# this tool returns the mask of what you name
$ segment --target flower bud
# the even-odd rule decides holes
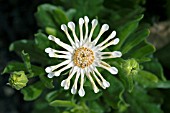
[[[136,75],[139,69],[139,65],[137,61],[134,59],[130,59],[126,60],[123,64],[122,67],[127,75]]]
[[[9,78],[9,85],[14,88],[18,90],[19,90],[26,86],[26,85],[28,81],[28,80],[27,76],[26,76],[24,71],[17,71],[19,72],[15,72],[11,73],[10,77]]]

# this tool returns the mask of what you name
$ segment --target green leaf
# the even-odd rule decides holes
[[[56,7],[52,12],[52,15],[55,21],[55,23],[57,23],[59,25],[68,23],[69,19],[67,18],[66,14],[60,7]]]
[[[75,103],[71,102],[72,101],[60,100],[57,100],[50,102],[50,106],[59,107],[72,107],[76,106]]]
[[[54,113],[59,111],[57,110],[53,107],[49,106],[49,104],[43,99],[36,99],[38,100],[34,101],[34,109],[32,109],[31,113]]]
[[[24,70],[22,71],[27,71],[25,67],[24,63],[16,62],[17,61],[14,62],[13,60],[11,63],[10,61],[4,69],[2,73],[3,74],[7,73],[11,73],[15,71],[19,71]]]
[[[170,81],[159,81],[159,82],[152,84],[148,87],[152,88],[158,88],[169,89],[170,87]]]
[[[121,106],[121,104],[125,104],[124,100],[122,96],[125,89],[124,88],[122,83],[116,78],[112,75],[110,74],[108,74],[104,73],[108,76],[107,77],[106,79],[110,82],[110,86],[107,90],[103,92],[104,101],[110,106],[113,108],[115,108],[115,109]]]
[[[48,4],[44,4],[39,6],[38,5],[37,13],[36,11],[35,16],[37,20],[39,26],[43,28],[47,27],[51,27],[55,28],[56,26],[56,25],[52,17],[51,12],[56,9],[56,6],[55,6]]]
[[[132,57],[139,58],[152,54],[155,50],[154,46],[151,44],[147,42],[144,42],[147,44],[145,46],[138,48],[138,50],[133,53],[132,56]]]
[[[138,59],[142,59],[143,61],[143,57],[144,58],[149,55],[150,55],[155,51],[155,47],[151,44],[149,43],[145,40],[146,41],[143,41],[139,44],[136,46],[132,48],[134,49],[131,49],[128,53],[124,54],[123,58],[124,57],[132,57]]]
[[[69,20],[73,20],[73,18],[76,14],[77,10],[76,12],[76,9],[69,9],[66,13],[67,16]]]
[[[154,102],[153,98],[154,100],[154,98],[148,95],[146,91],[147,90],[145,90],[140,87],[135,87],[132,93],[128,94],[126,94],[126,100],[129,105],[130,105],[129,108],[124,112],[127,113],[163,113],[163,111],[161,109],[159,104]]]
[[[104,113],[104,109],[102,105],[100,105],[98,101],[90,101],[88,104],[90,109],[90,113]]]
[[[158,79],[162,79],[160,80],[166,81],[166,79],[163,72],[163,67],[161,65],[156,59],[152,59],[151,61],[143,63],[144,69],[153,73],[156,75],[158,75],[156,76],[160,78]]]
[[[135,81],[136,81],[144,87],[149,87],[149,86],[158,82],[158,80],[157,76],[147,71],[141,70],[140,70],[136,76],[134,76]]]
[[[76,10],[76,20],[78,20],[78,18],[83,17],[86,15],[90,17],[94,17],[99,14],[101,10],[103,7],[102,5],[103,1],[104,0],[96,0],[98,1],[94,0],[71,0],[70,2]],[[68,2],[65,3],[68,4]]]
[[[11,73],[15,71],[23,71],[27,72],[27,68],[26,70],[25,65],[26,64],[22,63],[15,61],[16,62],[12,61],[14,62],[9,62],[5,68],[2,74],[9,73]],[[32,70],[34,74],[34,77],[44,73],[44,69],[43,69],[40,67],[34,65],[30,66],[32,67]]]
[[[35,35],[35,43],[39,49],[40,49],[44,51],[45,49],[45,48],[49,47],[50,42],[45,34],[44,34],[40,32],[36,34]]]
[[[56,100],[56,98],[58,95],[58,91],[53,91],[49,93],[48,93],[46,97],[46,99],[48,102],[52,102],[55,98]]]
[[[123,54],[128,52],[130,50],[137,45],[146,38],[147,38],[149,34],[149,30],[147,29],[143,29],[141,30],[136,33],[135,33],[127,39],[126,43],[124,43],[123,47],[122,45],[122,50],[121,51]]]
[[[44,85],[45,87],[50,88],[48,89],[54,88],[53,81],[54,80],[49,78],[43,74],[41,74],[39,75],[40,79]]]
[[[167,45],[160,49],[156,51],[155,55],[159,60],[163,66],[169,69],[170,69],[170,60],[166,60],[170,58],[170,53],[168,52],[170,49],[170,43],[167,44]]]
[[[91,90],[89,89],[91,88],[87,87],[85,89],[86,93],[84,97],[82,97],[82,100],[88,101],[93,100],[95,100],[101,97],[102,96],[102,92],[97,93],[97,94],[93,92],[95,91]]]
[[[31,67],[30,58],[29,54],[24,52],[24,49],[21,54],[21,56],[24,62],[25,66],[25,67],[27,70],[29,74],[28,73],[28,78],[35,76],[34,75],[34,74]]]
[[[69,20],[66,15],[65,11],[62,10],[61,7],[57,7],[53,5],[49,4],[42,4],[44,5],[40,5],[38,8],[37,12],[35,14],[36,20],[37,18],[38,25],[44,29],[46,29],[48,27],[52,29],[52,28],[57,29],[58,29],[58,25],[59,27],[60,25],[68,22]]]
[[[24,100],[27,101],[31,101],[36,99],[40,96],[43,91],[44,87],[42,83],[43,82],[37,82],[33,84],[26,87],[21,90],[21,92],[24,96]]]
[[[139,15],[141,16],[136,17],[136,19],[132,21],[129,22],[123,26],[121,26],[118,30],[119,32],[118,37],[120,38],[120,42],[119,43],[116,47],[116,49],[120,49],[123,44],[129,36],[129,35],[135,31],[138,26],[139,22],[143,17],[143,15]]]
[[[49,59],[45,53],[44,50],[39,49],[35,44],[34,41],[28,40],[18,40],[20,41],[16,41],[11,44],[9,48],[11,50],[9,51],[14,51],[20,55],[21,51],[23,50],[29,54],[31,58],[31,61],[42,64],[43,65],[45,65],[49,63],[50,64],[55,61],[49,60]]]

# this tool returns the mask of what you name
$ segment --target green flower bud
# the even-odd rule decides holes
[[[125,73],[128,75],[136,75],[137,74],[139,69],[139,65],[137,61],[134,59],[129,59],[125,61],[122,65],[122,69],[124,69]]]
[[[27,76],[26,76],[24,71],[17,71],[19,72],[15,72],[11,73],[10,77],[9,78],[9,85],[14,88],[18,90],[19,90],[26,86],[26,85],[28,81],[28,80]]]

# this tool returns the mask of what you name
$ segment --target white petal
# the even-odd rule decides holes
[[[98,49],[101,51],[108,47],[112,45],[114,45],[118,44],[119,40],[119,38],[117,38],[115,39],[103,46]]]
[[[103,41],[99,44],[97,45],[101,47],[102,46],[110,40],[114,38],[116,35],[116,31],[112,31],[112,33],[106,38],[107,39]]]
[[[119,51],[115,51],[111,52],[100,52],[101,57],[99,58],[103,59],[116,58],[118,58],[122,56],[122,53]]]
[[[55,53],[51,52],[47,55],[49,55],[49,57],[56,57],[57,55]]]
[[[73,22],[69,22],[68,25],[68,26],[71,30],[73,35],[76,46],[77,47],[79,47],[79,44],[76,44],[80,42],[79,41],[75,32],[75,24]]]
[[[48,76],[48,78],[50,78],[54,77],[54,73],[50,73],[46,76]]]
[[[73,94],[76,94],[77,90],[77,89],[74,85],[71,90],[72,95]]]
[[[53,41],[57,43],[60,43],[60,39],[57,38],[51,35],[50,36],[49,34],[48,39]]]
[[[72,61],[70,60],[66,60],[56,65],[47,67],[49,69],[46,70],[45,68],[45,70],[47,73],[51,71],[51,72],[55,70],[60,67],[70,63]]]
[[[99,91],[99,90],[96,86],[94,89],[95,94],[96,93],[100,92]]]
[[[74,94],[77,92],[77,83],[80,76],[80,69],[77,69],[77,72],[75,80],[73,86],[71,90],[71,93]]]
[[[103,61],[101,61],[99,65],[101,67],[107,70],[112,74],[117,74],[118,72],[117,68],[116,67],[112,67],[107,63]]]
[[[115,40],[114,38],[113,45],[117,45],[119,42],[120,41],[119,38],[116,38]]]
[[[113,67],[109,68],[110,73],[113,74],[117,74],[118,72],[117,68]]]
[[[109,87],[110,85],[111,84],[107,81],[105,80],[104,79],[103,84],[105,87]]]
[[[62,24],[61,27],[62,30],[66,32],[67,30],[68,32],[67,28],[68,27],[64,24]]]
[[[74,46],[75,44],[70,35],[68,32],[67,26],[64,24],[63,25],[62,23],[61,28],[65,33],[73,48],[74,48]]]
[[[66,80],[64,80],[61,82],[61,86],[64,87],[66,84]]]
[[[110,83],[106,81],[96,68],[95,69],[94,71],[98,74],[98,75],[102,81],[103,86],[107,88],[108,87],[110,86]]]
[[[83,97],[85,94],[84,87],[83,89],[84,81],[84,69],[81,69],[80,73],[81,71],[81,76],[80,87],[79,92],[78,92],[81,97]]]
[[[75,24],[72,22],[68,22],[68,26],[71,30],[75,30]]]
[[[92,26],[97,26],[98,22],[98,20],[97,19],[93,19],[92,22]]]
[[[83,18],[79,18],[79,25],[83,25],[84,23],[84,22]]]
[[[61,73],[59,72],[54,72],[54,76],[60,76]]]
[[[84,19],[87,24],[89,22],[89,18],[86,16],[85,15]]]
[[[103,24],[98,35],[94,41],[93,42],[95,45],[97,43],[103,33],[109,29],[109,28],[108,24]]]
[[[112,31],[111,35],[110,33],[110,38],[114,38],[116,35],[116,31]]]
[[[100,86],[104,89],[106,89],[106,88],[96,75],[94,71],[92,72],[94,77]]]
[[[86,75],[90,81],[92,85],[94,92],[97,93],[99,92],[99,90],[94,81],[90,74],[90,72],[89,74],[86,70]]]
[[[45,69],[46,73],[51,73],[52,72],[52,68],[50,67],[48,67]]]
[[[61,41],[59,41],[61,40],[51,35],[50,36],[49,34],[48,39],[53,41],[60,46],[72,53],[73,53],[74,50],[73,47],[72,47],[69,45]]]
[[[101,30],[103,31],[107,31],[109,29],[109,25],[108,24],[104,24],[104,26],[103,24]]]
[[[61,83],[61,86],[64,87],[65,90],[68,90],[70,85],[70,81],[66,79],[67,80],[63,80]]]
[[[70,86],[70,81],[67,81],[65,86],[64,87],[65,90],[68,90]]]
[[[117,57],[121,57],[122,55],[123,54],[119,51],[114,51],[113,53],[112,51],[112,56],[116,58]]]
[[[76,72],[78,68],[77,66],[74,66],[71,70],[67,79],[69,80],[73,77]]]
[[[89,19],[86,15],[84,18],[85,22],[85,27],[86,33],[85,31],[84,41],[86,41],[88,36],[88,27]]]
[[[45,52],[48,53],[52,52],[50,47],[49,47],[45,49]]]
[[[78,92],[80,97],[83,97],[85,94],[85,92],[83,88],[80,88]]]
[[[91,42],[91,40],[94,30],[96,27],[98,23],[98,20],[97,19],[93,19],[91,23],[92,23],[92,26],[89,37],[88,36],[88,41]]]
[[[49,52],[49,57],[59,58],[70,59],[72,58],[72,56],[68,54],[66,55],[59,55],[51,52],[50,54]]]
[[[60,73],[72,67],[73,66],[74,66],[73,62],[70,62],[70,63],[59,70],[52,73],[54,73],[54,76],[60,76]]]
[[[80,18],[79,20],[79,24],[80,36],[80,47],[82,45],[83,37],[83,27],[82,29],[84,22],[83,18]]]

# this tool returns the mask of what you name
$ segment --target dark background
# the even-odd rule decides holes
[[[36,21],[34,17],[34,13],[35,13],[39,4],[48,3],[54,3],[54,0],[0,0],[0,71],[1,73],[3,69],[7,63],[8,62],[12,60],[19,60],[17,55],[13,52],[9,52],[8,48],[11,42],[22,39],[33,39],[34,37],[34,33],[36,33],[38,28]],[[32,102],[24,102],[20,93],[20,92],[13,89],[6,85],[8,81],[8,75],[0,75],[0,113],[30,113],[31,111],[33,106]],[[167,21],[168,19],[166,6],[167,2],[166,0],[147,0],[144,6],[143,4],[144,9],[145,7],[145,13],[144,11],[145,16],[143,20],[143,21],[148,22],[152,25],[155,23],[158,23],[163,21]],[[164,66],[165,75],[168,75],[168,69]]]

